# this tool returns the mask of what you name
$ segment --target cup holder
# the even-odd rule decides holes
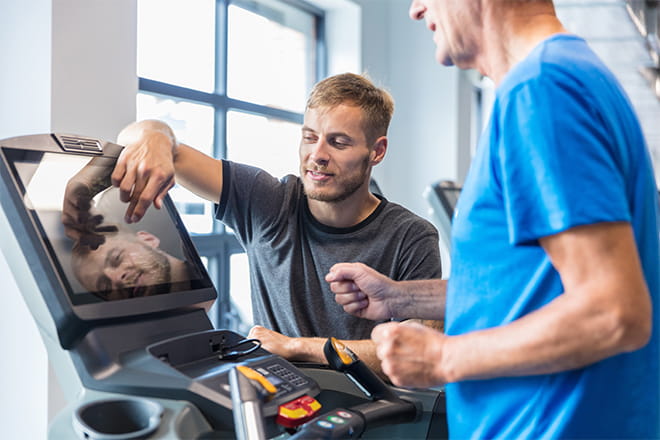
[[[73,415],[73,426],[80,439],[88,440],[123,440],[144,438],[155,431],[159,426],[163,412],[163,407],[158,403],[147,399],[131,398],[112,398],[88,402],[78,407]]]

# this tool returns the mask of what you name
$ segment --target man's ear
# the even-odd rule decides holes
[[[160,239],[156,236],[146,231],[138,231],[136,234],[137,238],[144,243],[154,248],[158,248],[160,243]]]
[[[376,165],[381,162],[384,158],[386,153],[387,148],[388,140],[386,136],[380,136],[375,142],[373,148],[371,152],[371,164],[372,166]]]

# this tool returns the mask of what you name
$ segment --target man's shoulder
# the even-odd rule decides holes
[[[515,65],[508,73],[498,87],[498,96],[503,97],[523,88],[529,93],[529,89],[533,89],[534,93],[547,94],[555,93],[548,91],[555,87],[581,90],[585,81],[585,75],[609,75],[608,70],[588,45],[584,39],[576,35],[568,34],[556,34],[539,43],[526,58]]]
[[[294,191],[302,186],[302,182],[298,176],[292,174],[288,174],[282,177],[277,177],[266,170],[252,165],[242,163],[223,160],[225,170],[229,171],[229,178],[242,183],[248,181],[252,181],[261,187],[282,188],[289,188]]]
[[[384,213],[388,213],[390,215],[394,215],[399,216],[403,218],[409,218],[412,220],[426,221],[425,219],[404,206],[394,202],[385,199],[381,202],[385,204],[383,210]]]
[[[407,208],[397,203],[385,200],[384,203],[386,203],[381,214],[383,218],[383,221],[393,225],[404,225],[408,227],[416,227],[432,231],[436,231],[435,227],[431,222],[415,213]]]
[[[301,201],[304,196],[300,179],[294,175],[287,175],[281,178],[275,177],[263,169],[250,165],[235,162],[223,161],[225,171],[222,200],[216,212],[216,218],[226,222],[233,218],[242,222],[245,216],[250,216],[254,219],[272,219],[280,213],[288,213],[301,207]]]

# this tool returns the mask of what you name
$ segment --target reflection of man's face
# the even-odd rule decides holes
[[[83,254],[76,258],[75,270],[78,278],[83,286],[90,291],[97,292],[105,291],[110,293],[106,296],[106,300],[113,300],[152,295],[154,291],[154,285],[170,283],[171,279],[171,267],[166,255],[158,248],[159,239],[151,234],[140,230],[136,235],[122,233],[110,237],[96,250]]]

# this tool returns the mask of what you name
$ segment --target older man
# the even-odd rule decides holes
[[[659,279],[657,191],[649,156],[637,118],[621,86],[581,37],[569,34],[556,17],[552,0],[414,0],[409,11],[413,19],[424,20],[436,44],[439,63],[478,70],[493,80],[497,87],[491,121],[483,134],[457,206],[452,233],[452,271],[448,281],[394,282],[362,264],[335,265],[327,278],[345,310],[363,317],[441,317],[446,315],[446,335],[415,325],[387,323],[372,331],[384,372],[397,384],[419,386],[446,384],[449,433],[455,438],[660,438],[658,307]]]

